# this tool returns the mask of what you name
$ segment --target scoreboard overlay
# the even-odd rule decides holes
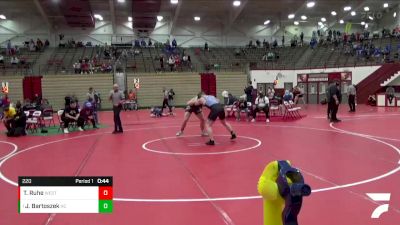
[[[18,177],[18,213],[112,213],[113,209],[113,177]]]

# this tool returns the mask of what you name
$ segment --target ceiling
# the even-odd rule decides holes
[[[125,0],[124,4],[116,0],[0,0],[0,14],[4,14],[10,20],[27,15],[34,15],[41,16],[50,27],[65,25],[72,27],[94,27],[98,19],[94,18],[94,13],[102,16],[104,21],[110,21],[114,26],[128,22],[128,17],[132,17],[133,28],[151,30],[156,26],[157,15],[164,16],[164,22],[169,23],[171,28],[184,24],[193,23],[206,28],[217,24],[227,31],[236,25],[263,25],[264,21],[271,20],[270,25],[293,25],[293,21],[301,21],[300,25],[315,24],[325,16],[327,25],[337,23],[342,19],[346,22],[358,23],[369,19],[363,14],[365,5],[370,8],[369,15],[383,13],[394,8],[399,8],[400,1],[368,0],[316,0],[314,8],[307,8],[307,0],[242,0],[240,7],[234,7],[231,0],[179,0],[178,4],[172,5],[169,0]],[[343,6],[351,6],[353,10],[357,12],[357,16],[352,16],[343,10]],[[297,16],[293,19],[288,19],[288,14],[293,13]],[[389,8],[383,9],[383,2],[389,2]],[[197,22],[193,21],[193,16],[198,16],[202,19]],[[302,22],[300,15],[304,15],[308,18]],[[331,15],[332,10],[337,12],[336,16]]]

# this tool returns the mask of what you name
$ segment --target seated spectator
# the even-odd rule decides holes
[[[275,39],[272,45],[273,50],[274,49],[277,48],[278,44],[276,39]]]
[[[259,47],[261,46],[261,43],[257,38],[256,42],[256,46]]]
[[[49,47],[50,43],[48,39],[46,39],[45,42],[44,46],[47,47]]]
[[[64,123],[64,133],[68,134],[69,132],[68,128],[70,124],[71,123],[76,122],[78,127],[79,131],[84,131],[84,122],[85,122],[84,118],[80,116],[79,110],[77,106],[77,103],[73,100],[71,100],[69,106],[67,106],[64,110],[63,115],[62,113],[61,119]]]
[[[74,70],[75,74],[80,74],[81,72],[81,64],[79,61],[77,63],[76,61],[73,65]]]
[[[149,37],[148,45],[150,48],[153,44],[150,38]]]
[[[283,101],[290,102],[288,101],[293,101],[293,95],[289,90],[285,90],[285,92],[283,96]]]
[[[386,90],[386,97],[388,98],[389,102],[389,104],[392,104],[393,100],[395,96],[395,91],[394,87],[389,86]]]
[[[10,61],[12,65],[16,65],[19,64],[19,59],[15,56],[14,55],[11,59],[11,61]]]
[[[8,104],[3,104],[3,110],[4,108],[3,117],[2,121],[7,130],[7,134],[8,133],[12,132],[12,129],[15,129],[15,121],[16,109]]]
[[[253,118],[251,122],[255,122],[256,117],[257,113],[258,112],[262,111],[265,113],[266,117],[266,121],[267,123],[271,122],[269,120],[269,98],[265,96],[264,95],[262,92],[259,92],[258,96],[255,101],[255,103],[253,107]]]
[[[96,129],[97,128],[95,118],[95,106],[94,99],[90,97],[89,97],[87,101],[85,102],[84,103],[82,108],[80,112],[80,118],[81,116],[84,120],[85,121],[90,121],[94,129]]]
[[[144,39],[142,39],[141,42],[141,47],[146,47],[147,44],[146,43]]]
[[[275,92],[274,88],[268,87],[267,94],[267,96],[269,99],[270,100],[274,99],[275,93]]]
[[[25,127],[26,129],[26,116],[21,106],[21,103],[19,102],[16,103],[16,109],[15,107],[16,112],[14,116],[10,130],[9,129],[6,136],[13,137],[25,136],[26,134]]]
[[[300,98],[303,98],[304,94],[302,90],[297,86],[296,85],[293,89],[293,91],[294,103],[297,104]]]
[[[368,100],[368,105],[375,106],[376,106],[376,99],[374,95],[369,95]]]
[[[209,47],[207,42],[205,42],[204,49],[205,51],[209,51]]]
[[[249,116],[249,110],[246,99],[246,95],[242,95],[244,96],[240,96],[239,100],[235,102],[237,110],[236,113],[236,120],[239,121],[241,120],[241,116],[240,116],[243,111],[246,114],[247,120]]]

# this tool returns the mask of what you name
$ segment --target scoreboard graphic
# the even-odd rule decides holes
[[[18,177],[18,213],[112,213],[113,209],[113,177]]]

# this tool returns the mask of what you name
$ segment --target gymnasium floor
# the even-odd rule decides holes
[[[400,220],[400,134],[400,109],[359,106],[356,114],[347,113],[348,107],[343,105],[338,115],[344,121],[331,126],[325,117],[326,107],[309,105],[302,113],[308,115],[300,120],[286,122],[273,117],[271,123],[267,125],[262,118],[256,123],[230,121],[240,137],[232,143],[219,122],[214,126],[217,146],[209,147],[204,145],[206,139],[199,136],[199,126],[197,118],[193,116],[183,137],[175,138],[183,117],[183,110],[177,110],[177,116],[158,119],[150,118],[147,111],[122,112],[125,134],[112,135],[112,112],[102,112],[99,119],[109,127],[97,130],[43,137],[8,138],[4,135],[0,135],[0,169],[1,173],[0,188],[0,225],[103,225],[107,224],[128,225],[136,224],[147,225],[259,225],[263,223],[262,201],[257,192],[257,181],[266,164],[272,160],[287,159],[303,171],[306,181],[313,189],[312,196],[305,198],[300,217],[300,225],[397,225]],[[114,176],[114,211],[111,215],[88,214],[18,214],[16,181],[18,176]],[[371,219],[371,214],[378,206],[388,202],[373,202],[365,193],[392,193],[388,211],[378,219]]]

